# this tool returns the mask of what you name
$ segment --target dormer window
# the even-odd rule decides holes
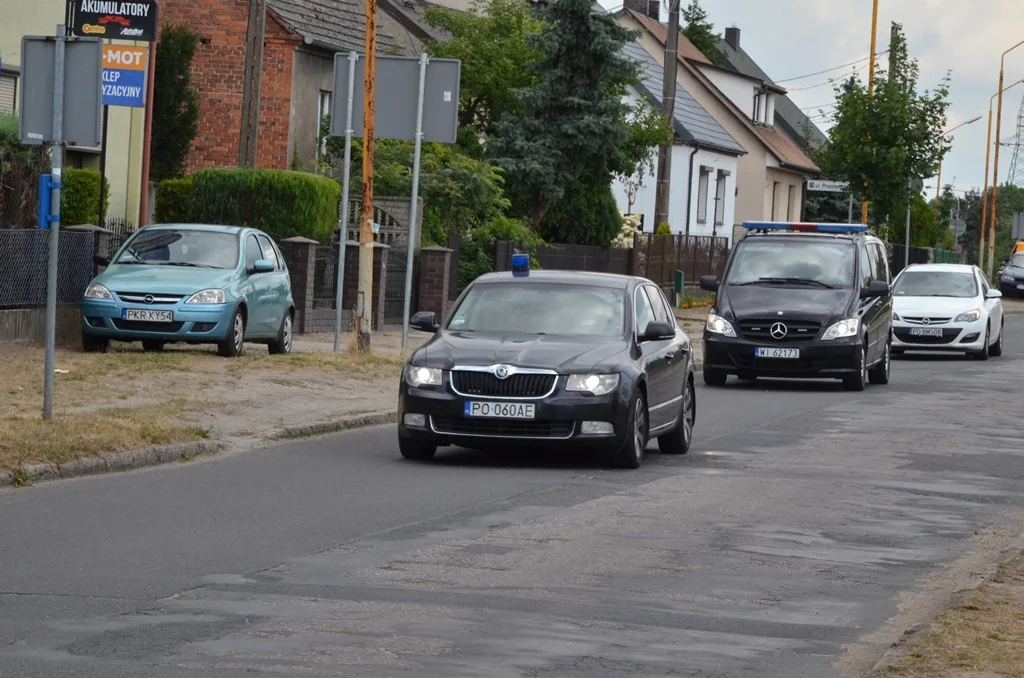
[[[752,115],[752,122],[770,127],[773,127],[776,94],[766,89],[757,89],[754,93],[754,101]]]

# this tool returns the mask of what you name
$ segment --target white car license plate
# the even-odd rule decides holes
[[[780,359],[800,359],[800,350],[795,348],[760,347],[755,349],[755,356],[759,358]]]
[[[910,335],[913,336],[942,337],[943,333],[941,328],[910,328]]]
[[[168,311],[125,309],[123,312],[123,319],[130,321],[155,322],[166,322],[168,323],[173,321],[173,311]]]
[[[519,403],[485,402],[464,402],[464,416],[469,417],[493,418],[502,419],[535,419],[535,404]]]

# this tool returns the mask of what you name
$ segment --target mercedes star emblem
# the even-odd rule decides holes
[[[787,327],[783,323],[779,322],[772,325],[770,329],[770,333],[772,337],[777,340],[781,340],[787,335],[788,331]]]
[[[499,379],[506,379],[510,374],[510,368],[505,365],[500,365],[494,368],[494,375]]]

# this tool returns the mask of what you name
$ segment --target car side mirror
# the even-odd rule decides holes
[[[96,265],[105,267],[110,265],[109,259],[100,255],[94,255],[93,259],[93,263]]]
[[[425,332],[434,333],[439,329],[439,325],[437,321],[437,317],[435,312],[419,312],[414,314],[410,321],[410,326],[417,330]]]
[[[256,261],[253,266],[252,273],[269,273],[276,270],[276,265],[272,261],[264,259]]]
[[[704,291],[717,292],[719,288],[720,284],[716,276],[703,276],[700,281],[700,286]]]
[[[642,342],[670,339],[675,337],[675,329],[671,324],[655,321],[653,321],[648,324],[646,329],[638,339]]]
[[[986,299],[995,299],[1002,298],[1003,295],[1001,291],[996,289],[989,289],[986,294]]]
[[[867,288],[862,288],[860,292],[860,296],[862,299],[883,297],[890,293],[890,285],[883,281],[876,281],[871,282]]]

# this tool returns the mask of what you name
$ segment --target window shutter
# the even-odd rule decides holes
[[[697,222],[702,224],[707,222],[707,208],[709,185],[710,168],[701,165],[700,171],[697,204]]]
[[[0,111],[14,112],[17,86],[17,77],[9,75],[2,75],[0,78]]]

